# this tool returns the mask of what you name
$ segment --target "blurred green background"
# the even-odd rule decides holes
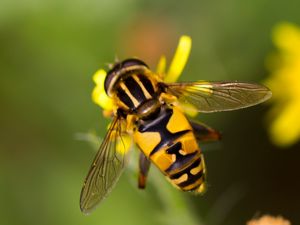
[[[150,172],[149,185],[145,191],[137,190],[136,171],[128,170],[111,194],[91,216],[84,216],[79,209],[79,196],[82,184],[96,150],[89,143],[76,140],[75,134],[95,130],[102,138],[109,120],[103,119],[101,109],[91,101],[92,75],[98,68],[104,68],[117,57],[122,59],[136,55],[145,61],[154,69],[161,54],[166,54],[170,61],[181,34],[187,34],[193,38],[193,46],[190,58],[181,80],[235,80],[260,82],[268,76],[264,63],[267,55],[274,50],[270,36],[273,26],[280,21],[289,21],[300,24],[299,0],[276,1],[266,0],[242,1],[237,0],[217,1],[188,1],[128,0],[96,1],[0,0],[0,98],[1,102],[0,121],[0,147],[1,151],[0,166],[0,225],[69,224],[131,224],[186,224],[228,225],[243,224],[253,217],[267,213],[284,216],[296,224],[300,224],[300,184],[299,177],[300,147],[299,143],[288,149],[282,150],[273,146],[268,139],[265,116],[269,106],[266,104],[243,110],[205,115],[200,114],[198,119],[223,132],[223,140],[219,143],[203,146],[208,168],[208,192],[203,196],[196,196],[178,191],[171,187],[153,167]]]

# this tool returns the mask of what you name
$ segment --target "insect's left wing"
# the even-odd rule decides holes
[[[261,85],[252,83],[234,82],[212,82],[200,81],[198,82],[168,83],[164,84],[167,91],[169,93],[176,96],[180,102],[190,104],[196,108],[200,112],[206,113],[222,111],[226,111],[249,107],[263,102],[270,98],[272,94],[270,90],[266,87]]]
[[[80,207],[82,212],[86,214],[90,213],[98,204],[99,202],[107,196],[119,178],[123,170],[125,163],[125,145],[122,139],[122,134],[124,134],[124,122],[116,116],[113,120],[109,129],[96,155],[86,178],[81,192],[80,201]]]

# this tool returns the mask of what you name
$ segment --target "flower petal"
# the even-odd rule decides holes
[[[295,25],[290,23],[284,22],[285,23],[281,23],[275,27],[275,28],[272,35],[273,41],[280,49],[289,53],[295,54],[299,54],[300,48],[300,28]]]
[[[298,120],[300,109],[300,103],[294,102],[293,101],[288,104],[282,106],[282,109],[272,123],[270,129],[270,133],[272,141],[277,145],[283,147],[287,147],[295,143],[300,137],[300,123],[297,122]]]
[[[93,91],[92,94],[92,99],[94,102],[95,103],[103,108],[103,109],[108,110],[112,110],[114,105],[112,99],[106,95],[105,91],[101,90],[102,89],[97,86],[96,86]]]
[[[276,26],[273,32],[273,41],[278,49],[278,53],[272,56],[271,60],[268,61],[271,72],[271,76],[265,81],[266,85],[273,91],[273,98],[272,100],[273,106],[269,113],[269,116],[272,120],[270,124],[269,131],[270,136],[273,143],[281,147],[288,147],[297,142],[300,138],[300,124],[298,121],[298,116],[300,112],[300,75],[300,28],[293,24],[284,22]]]
[[[104,88],[104,84],[106,76],[106,74],[105,70],[101,69],[100,68],[93,76],[93,80],[96,84],[95,88],[93,90],[92,95],[92,99],[93,101],[104,109],[107,110],[112,110],[113,108],[113,102],[111,98],[107,96],[107,95]]]
[[[179,41],[179,44],[176,51],[173,59],[171,63],[170,67],[164,80],[166,82],[176,82],[179,76],[182,72],[185,66],[189,56],[191,48],[191,44],[192,42],[190,37],[188,36],[182,36]]]
[[[117,152],[122,155],[123,155],[127,154],[130,149],[130,148],[132,145],[132,140],[131,135],[123,133],[120,137],[119,134],[114,130],[113,129],[111,136],[111,138],[112,140],[116,140],[116,152]],[[111,123],[109,123],[106,128],[107,130],[111,127]],[[122,125],[124,125],[123,123]],[[117,135],[119,136],[116,136]]]
[[[130,149],[130,148],[132,144],[132,139],[130,135],[122,135],[122,137],[117,143],[116,149],[118,153],[123,155],[127,154]]]
[[[166,58],[163,54],[160,58],[160,59],[157,66],[157,71],[156,69],[157,74],[161,76],[165,74],[166,68]]]
[[[105,70],[101,69],[97,70],[99,71],[96,71],[92,78],[93,80],[96,84],[97,85],[99,85],[99,87],[103,88],[104,91],[104,85],[105,79],[107,74]]]

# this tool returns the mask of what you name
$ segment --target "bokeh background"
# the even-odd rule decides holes
[[[86,141],[78,140],[78,133],[94,132],[102,138],[109,120],[103,118],[101,109],[91,101],[91,92],[93,88],[92,75],[98,68],[104,68],[117,57],[121,59],[136,56],[144,60],[154,69],[161,54],[165,54],[170,61],[181,34],[188,34],[194,39],[190,59],[180,80],[234,80],[261,82],[270,75],[265,66],[266,57],[276,49],[271,40],[271,32],[274,25],[282,21],[290,21],[300,25],[300,2],[296,0],[278,1],[264,0],[242,1],[237,0],[217,1],[205,1],[111,0],[72,1],[28,0],[0,0],[0,7],[0,155],[0,225],[26,225],[43,224],[47,225],[112,224],[148,225],[153,224],[192,224],[223,225],[244,224],[253,217],[265,214],[281,215],[289,219],[294,224],[300,224],[300,169],[300,147],[299,143],[284,149],[277,147],[270,142],[266,117],[270,105],[266,104],[238,111],[205,115],[199,114],[198,119],[221,131],[224,137],[221,142],[203,146],[208,168],[208,190],[204,196],[195,196],[177,191],[153,168],[150,172],[148,188],[144,191],[136,190],[136,171],[128,169],[112,193],[91,216],[81,214],[79,207],[79,196],[82,184],[95,153],[96,149]]]

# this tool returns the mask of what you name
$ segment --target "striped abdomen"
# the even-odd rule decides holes
[[[190,125],[188,121],[181,111],[175,107],[169,108],[163,107],[157,118],[147,121],[140,121],[138,128],[134,133],[134,139],[137,144],[144,153],[165,175],[174,185],[184,191],[191,191],[202,192],[204,187],[205,177],[205,166],[203,156],[200,150]]]

